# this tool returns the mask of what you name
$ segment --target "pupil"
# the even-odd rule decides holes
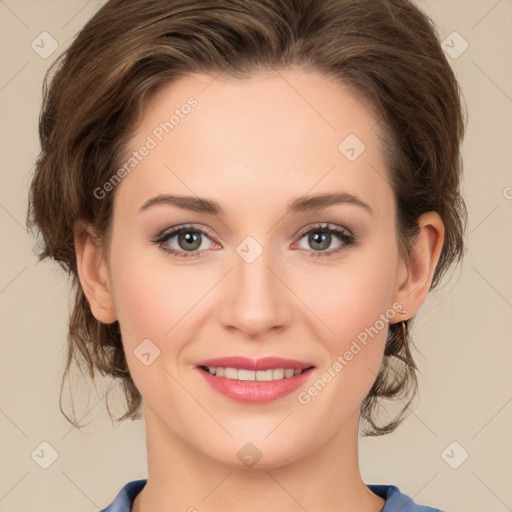
[[[186,232],[182,232],[184,233],[181,233],[179,238],[180,244],[182,241],[186,241],[189,245],[188,249],[196,250],[200,245],[200,241],[199,239],[200,237],[198,233]],[[194,244],[196,245],[191,246],[190,243]]]
[[[310,243],[314,246],[315,243],[319,243],[320,247],[317,248],[319,249],[325,249],[329,247],[330,243],[330,234],[328,233],[321,233],[317,232],[310,235]]]

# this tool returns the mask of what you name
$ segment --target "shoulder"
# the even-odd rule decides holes
[[[134,500],[145,485],[147,481],[146,479],[142,479],[129,482],[120,490],[112,503],[99,512],[130,512]]]
[[[373,484],[367,484],[368,488],[373,492],[386,500],[386,502],[381,512],[444,512],[439,509],[428,506],[416,504],[411,498],[401,492],[398,487],[393,485]],[[129,482],[121,489],[112,503],[99,512],[130,512],[134,500],[145,485],[148,480],[142,479]]]
[[[402,493],[399,488],[393,485],[375,484],[367,484],[370,490],[380,497],[384,498],[386,502],[381,512],[444,512],[439,509],[424,505],[420,505],[416,503],[408,496]]]

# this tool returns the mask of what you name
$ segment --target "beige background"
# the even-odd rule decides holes
[[[465,171],[464,193],[469,205],[468,252],[465,261],[439,291],[432,294],[421,311],[414,338],[424,357],[416,355],[420,370],[420,396],[415,410],[393,435],[360,440],[362,477],[369,483],[392,483],[419,502],[455,512],[503,512],[512,510],[512,342],[512,171],[512,0],[422,0],[417,3],[434,19],[443,40],[456,30],[470,45],[458,58],[449,58],[461,83],[469,113],[468,129],[464,145]],[[107,505],[127,481],[147,476],[143,421],[112,426],[101,400],[102,387],[78,404],[84,420],[92,422],[82,433],[73,429],[60,414],[58,403],[59,384],[64,361],[69,289],[64,275],[52,262],[37,263],[32,251],[34,242],[24,228],[27,186],[38,148],[37,128],[44,71],[103,2],[96,0],[24,1],[0,0],[1,54],[0,86],[2,163],[0,193],[1,261],[0,276],[1,344],[0,446],[1,450],[0,511],[94,511]],[[32,49],[31,43],[45,30],[60,44],[58,50],[45,60]],[[46,458],[52,450],[41,443],[47,441],[59,456],[47,469],[40,468],[42,448]],[[465,451],[469,456],[461,465]],[[456,41],[455,50],[463,48]]]

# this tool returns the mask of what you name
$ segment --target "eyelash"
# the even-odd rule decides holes
[[[319,224],[301,231],[298,235],[299,240],[312,232],[320,232],[338,236],[343,243],[336,249],[328,251],[311,251],[310,257],[329,257],[338,253],[345,248],[349,247],[356,246],[358,242],[358,238],[344,229],[330,224]],[[180,227],[167,230],[158,234],[151,242],[156,244],[165,252],[176,257],[200,257],[202,251],[191,251],[187,252],[174,249],[164,246],[164,242],[183,232],[192,232],[199,233],[208,237],[212,237],[212,233],[208,229],[195,227],[191,225],[185,225]]]

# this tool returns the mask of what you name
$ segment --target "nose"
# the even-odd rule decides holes
[[[285,273],[279,265],[267,258],[267,253],[265,251],[254,261],[250,263],[236,255],[234,261],[234,267],[227,279],[226,288],[222,299],[221,320],[224,327],[231,330],[238,330],[247,338],[255,339],[263,336],[270,330],[284,330],[290,323],[292,294],[286,285]]]

